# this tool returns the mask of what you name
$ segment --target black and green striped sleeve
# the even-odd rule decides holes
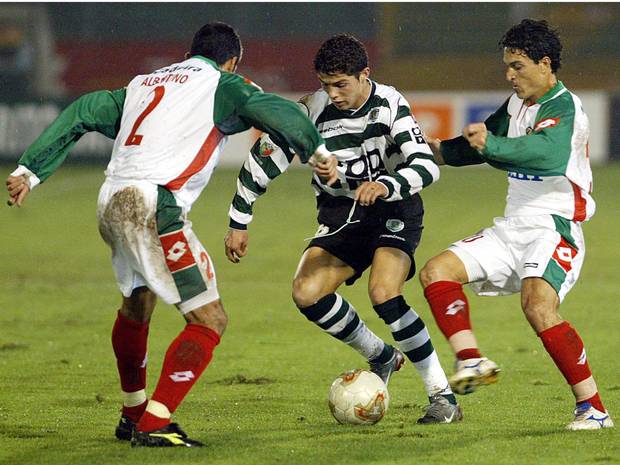
[[[238,176],[236,192],[229,209],[230,224],[231,228],[244,230],[252,220],[253,214],[253,206],[258,197],[265,193],[269,183],[288,168],[294,157],[292,153],[283,150],[274,143],[268,134],[263,134],[252,147],[249,155],[242,167]]]
[[[408,198],[412,196],[439,179],[440,175],[439,169],[434,161],[432,153],[423,136],[422,131],[412,114],[408,102],[400,96],[390,129],[390,135],[405,160],[397,166],[395,172],[380,176],[377,181],[385,185],[388,190],[388,196],[384,199],[388,201],[396,201]]]

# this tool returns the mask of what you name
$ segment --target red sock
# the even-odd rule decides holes
[[[582,340],[576,331],[567,321],[542,331],[539,335],[545,348],[565,378],[569,385],[574,385],[589,378],[592,374],[587,361],[586,354]],[[588,399],[580,402],[590,402],[597,410],[605,411],[598,393]]]
[[[469,305],[460,283],[451,281],[439,281],[431,284],[425,288],[424,293],[439,328],[447,339],[456,333],[463,330],[471,330],[471,326],[469,314]]]
[[[482,358],[482,356],[478,348],[468,348],[458,351],[456,354],[456,358],[459,360],[466,360],[474,358]]]
[[[213,351],[220,341],[220,336],[213,330],[205,326],[197,324],[187,324],[184,329],[171,344],[168,349],[165,357],[162,370],[158,384],[152,396],[152,400],[160,403],[166,406],[170,413],[173,413],[205,369],[212,357]],[[146,411],[138,425],[138,431],[151,431],[165,426],[171,421],[156,416]]]
[[[144,413],[148,402],[146,399],[142,404],[135,406],[131,407],[123,406],[122,411],[122,415],[131,419],[134,423],[138,422]]]
[[[598,410],[602,412],[606,412],[606,410],[604,406],[603,405],[598,392],[595,395],[588,399],[581,401],[577,402],[578,406],[583,404],[584,403],[588,403]]]
[[[117,366],[121,383],[121,387],[124,392],[135,392],[144,389],[146,385],[146,363],[147,343],[149,324],[148,322],[140,322],[132,320],[122,315],[119,310],[112,332],[112,345],[117,361]]]

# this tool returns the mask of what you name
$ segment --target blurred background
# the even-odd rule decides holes
[[[591,156],[594,163],[604,163],[620,156],[620,4],[606,3],[331,3],[0,3],[0,162],[13,162],[69,101],[91,90],[120,88],[134,76],[182,59],[194,33],[203,23],[217,19],[231,24],[239,31],[244,45],[244,57],[238,72],[260,84],[266,91],[279,93],[293,99],[319,88],[311,64],[320,43],[335,33],[353,33],[367,45],[374,80],[397,87],[410,101],[414,113],[426,132],[441,138],[453,137],[469,122],[482,120],[510,95],[497,42],[512,24],[526,17],[545,19],[560,30],[564,46],[563,64],[558,77],[581,98],[591,121]],[[69,160],[106,163],[112,142],[99,135],[88,135],[79,143]],[[222,163],[238,164],[257,135],[251,132],[233,138]]]

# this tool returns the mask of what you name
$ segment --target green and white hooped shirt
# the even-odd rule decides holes
[[[383,183],[389,191],[385,201],[396,201],[409,198],[439,179],[439,169],[405,98],[393,87],[371,82],[371,92],[366,102],[358,109],[350,111],[339,110],[330,100],[327,93],[321,90],[303,97],[299,103],[314,123],[325,142],[327,148],[338,160],[338,181],[331,186],[315,174],[312,178],[312,184],[316,194],[354,198],[357,187],[366,181],[377,181]],[[268,135],[264,135],[254,145],[238,177],[237,190],[229,210],[231,228],[244,229],[252,220],[254,202],[266,191],[268,183],[287,169],[295,155],[284,149]]]

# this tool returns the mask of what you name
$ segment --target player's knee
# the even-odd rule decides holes
[[[304,308],[314,304],[322,297],[322,287],[317,280],[305,277],[294,277],[292,289],[292,297],[295,304],[298,308]]]
[[[401,290],[400,289],[389,286],[384,283],[374,283],[370,282],[369,285],[369,297],[373,305],[379,305],[384,303],[401,294]]]
[[[522,302],[522,310],[527,320],[535,331],[539,333],[562,322],[562,320],[559,314],[552,304],[543,300],[539,300],[535,298],[531,298]]]
[[[188,323],[204,325],[214,330],[221,336],[226,328],[228,323],[228,317],[220,300],[208,304],[191,311],[184,315],[186,320]]]
[[[140,287],[135,289],[129,297],[123,297],[123,301],[120,310],[122,315],[132,320],[140,322],[145,322],[150,320],[153,311],[157,300],[156,294],[151,291],[146,287]]]
[[[444,262],[439,256],[430,259],[419,272],[419,280],[423,288],[425,288],[434,282],[448,280],[455,280],[449,271]]]

